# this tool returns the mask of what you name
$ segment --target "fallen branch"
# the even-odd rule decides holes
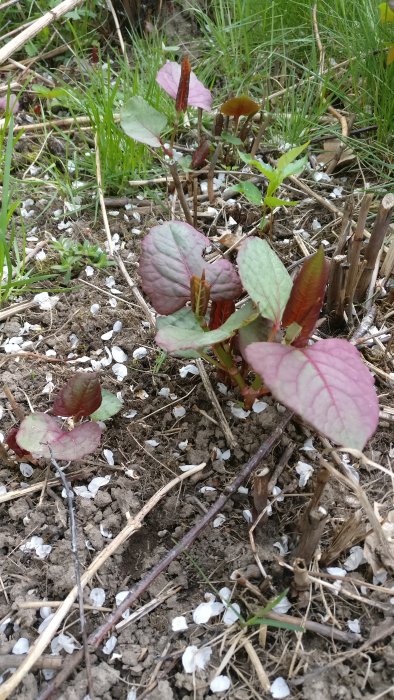
[[[213,518],[220,512],[227,501],[249,477],[280,439],[293,414],[287,411],[282,420],[273,432],[262,444],[258,450],[246,463],[232,483],[228,485],[220,496],[207,512],[186,534],[178,544],[174,547],[135,585],[130,593],[124,600],[99,628],[89,636],[88,641],[89,647],[95,649],[113,627],[121,618],[124,612],[142,595],[162,572],[184,551],[189,548],[204,530]],[[45,690],[40,695],[37,700],[48,700],[67,678],[73,670],[83,660],[83,651],[80,650],[67,660],[58,675],[50,682]],[[0,687],[0,700],[5,700],[9,695],[2,696]],[[190,476],[192,471],[185,473]],[[16,686],[11,687],[12,691]]]

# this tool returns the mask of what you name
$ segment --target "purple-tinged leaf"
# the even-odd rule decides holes
[[[292,281],[285,267],[266,241],[255,237],[250,237],[242,244],[237,259],[240,276],[244,287],[252,299],[258,306],[262,317],[270,319],[278,326],[291,291]]]
[[[139,142],[153,147],[158,148],[162,145],[160,135],[167,125],[167,121],[166,117],[155,109],[140,96],[132,96],[125,104],[121,110],[120,117],[121,127],[128,136]]]
[[[35,413],[26,417],[22,422],[16,437],[17,442],[20,447],[30,452],[34,457],[50,459],[53,455],[56,460],[78,460],[95,451],[99,445],[101,437],[101,428],[95,421],[83,422],[71,431],[64,431],[57,420],[48,414],[42,413]]]
[[[294,323],[298,324],[302,330],[292,343],[293,347],[301,347],[305,346],[315,327],[320,314],[328,279],[329,269],[329,264],[325,257],[322,246],[316,253],[304,262],[301,269],[294,282],[282,319],[282,327],[287,328]]]
[[[170,353],[177,352],[183,350],[200,350],[224,341],[231,337],[242,327],[252,322],[256,318],[258,311],[250,301],[242,307],[234,312],[223,325],[216,329],[211,331],[202,329],[191,309],[182,309],[171,315],[160,319],[159,330],[155,338],[157,345]]]
[[[179,63],[168,61],[158,72],[156,78],[157,83],[176,101],[181,75],[181,67]],[[198,79],[193,70],[190,75],[189,92],[187,104],[190,106],[200,108],[206,111],[210,111],[212,103],[212,96],[210,92]]]
[[[54,401],[52,411],[54,415],[65,417],[73,417],[77,419],[88,416],[98,409],[102,401],[102,396],[100,384],[98,379],[96,373],[89,373],[77,372],[59,392]]]
[[[300,349],[275,343],[253,343],[245,349],[245,356],[251,366],[261,377],[276,399],[298,414],[307,421],[318,431],[336,443],[348,447],[362,450],[378,426],[379,408],[373,377],[363,363],[358,351],[347,341],[340,339],[319,340],[315,345]]]
[[[204,270],[206,282],[211,286],[211,299],[233,299],[239,296],[242,290],[238,275],[230,261],[220,259],[211,264],[207,263],[202,257],[203,250],[211,244],[208,238],[188,224],[181,222],[173,221],[153,227],[142,243],[142,253],[140,261],[140,274],[142,282],[142,288],[149,297],[156,311],[161,314],[169,314],[183,307],[190,298],[190,283],[193,276],[201,277]]]
[[[17,442],[16,439],[19,429],[19,427],[12,427],[6,436],[5,441],[6,445],[19,457],[23,457],[31,453],[30,452],[20,447]]]
[[[209,330],[214,330],[218,328],[224,324],[227,320],[235,311],[235,304],[234,300],[220,300],[212,302],[210,315],[209,326]]]

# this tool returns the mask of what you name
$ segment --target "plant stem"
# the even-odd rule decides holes
[[[220,343],[213,346],[213,349],[219,360],[223,369],[229,374],[231,378],[235,380],[240,390],[244,389],[247,385],[245,381],[236,366],[231,355],[231,354],[223,343]]]

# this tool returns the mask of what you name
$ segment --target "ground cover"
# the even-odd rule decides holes
[[[392,696],[393,572],[393,320],[392,137],[394,69],[389,54],[394,38],[390,3],[267,3],[233,0],[193,3],[71,2],[37,34],[31,29],[57,2],[0,3],[3,33],[0,49],[0,176],[1,344],[0,579],[0,698],[165,698],[376,698]],[[235,296],[236,307],[254,302],[286,343],[266,343],[288,353],[297,340],[340,343],[346,340],[375,379],[379,425],[361,454],[339,436],[313,430],[315,416],[304,413],[272,385],[273,395],[252,374],[251,391],[242,393],[244,367],[239,346],[231,346],[239,385],[223,373],[222,357],[200,347],[198,323],[193,342],[163,327],[163,320],[188,308],[188,293],[178,307],[169,308],[146,277],[149,232],[173,221],[187,222],[210,240],[203,257],[208,283],[214,263],[239,272],[248,295]],[[75,527],[70,519],[67,491],[47,453],[24,443],[35,455],[20,453],[20,445],[8,437],[29,414],[67,411],[56,397],[78,372],[96,379],[120,409],[101,423],[101,445],[72,461],[65,471],[74,491]],[[271,318],[244,275],[241,246],[251,242],[271,249],[292,279],[314,253],[327,262],[328,288],[320,313],[325,284],[309,276],[316,298],[309,309],[308,334],[294,301]],[[182,96],[156,76],[168,60],[179,63],[185,55],[213,101],[199,114],[191,90]],[[150,115],[125,123],[124,106],[137,96],[163,117],[150,145],[145,144]],[[75,402],[61,428],[69,430],[81,419],[87,425],[98,395],[95,384],[93,402],[81,412]],[[192,309],[204,327],[204,277],[199,266]],[[73,452],[68,438],[65,450],[51,453],[60,463]],[[77,552],[83,592],[78,594],[73,544]],[[229,349],[239,325],[219,339]],[[29,29],[32,33],[11,49],[9,42]],[[156,339],[156,310],[164,314]],[[249,100],[231,102],[231,98],[246,94]]]

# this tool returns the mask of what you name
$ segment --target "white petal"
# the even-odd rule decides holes
[[[112,356],[114,361],[118,363],[123,363],[127,361],[128,357],[126,353],[118,346],[113,346],[111,349]]]
[[[247,523],[252,523],[253,521],[253,517],[252,512],[248,509],[246,509],[242,511],[242,514],[244,518]]]
[[[276,699],[276,700],[280,700],[289,696],[290,696],[290,690],[284,678],[282,677],[277,677],[271,685],[270,690],[272,697]]]
[[[113,634],[106,642],[104,646],[103,647],[103,651],[105,654],[109,654],[112,652],[115,647],[117,643],[117,637]]]
[[[176,406],[172,411],[174,418],[176,418],[176,419],[184,417],[186,413],[186,409],[182,406]]]
[[[285,597],[271,609],[273,610],[273,611],[280,614],[286,614],[291,607],[293,606],[287,597]]]
[[[92,479],[88,486],[88,488],[89,492],[93,494],[93,496],[95,496],[99,488],[108,484],[112,476],[108,475],[104,477],[96,477]]]
[[[30,464],[26,463],[20,463],[20,470],[22,474],[25,478],[29,478],[33,473],[33,468]]]
[[[118,381],[122,381],[127,375],[128,371],[126,365],[117,363],[112,366],[112,370],[118,380]]]
[[[119,333],[122,329],[122,322],[119,320],[115,322],[113,326],[113,330],[115,333]]]
[[[210,684],[210,690],[215,693],[224,692],[229,689],[231,685],[231,681],[229,677],[225,675],[219,675],[212,680]]]
[[[28,652],[29,648],[29,641],[27,638],[21,637],[14,645],[11,653],[17,655],[25,654]]]
[[[182,656],[182,662],[184,669],[186,673],[194,673],[196,669],[204,669],[210,658],[213,650],[209,646],[198,649],[198,647],[192,645],[187,647],[185,651]]]
[[[90,592],[89,597],[91,602],[94,607],[102,607],[105,601],[106,595],[104,590],[105,589],[97,587],[99,588],[93,588]]]
[[[40,559],[45,559],[50,553],[52,549],[52,545],[47,545],[41,544],[36,547],[35,553],[36,551],[36,556]]]
[[[269,405],[265,402],[261,400],[255,400],[255,401],[252,407],[253,413],[254,411],[257,415],[258,414],[264,411],[268,406]]]
[[[173,632],[174,631],[179,631],[186,630],[188,627],[187,621],[185,617],[183,616],[179,616],[174,618],[173,617],[171,624]]]
[[[222,619],[222,622],[227,625],[231,625],[232,624],[238,620],[240,615],[240,606],[236,603],[231,603],[231,607],[228,607],[225,612]]]
[[[193,364],[187,364],[179,369],[179,373],[181,377],[181,378],[185,378],[188,374],[194,375],[198,375],[199,373],[199,369]]]
[[[246,411],[242,408],[238,406],[231,406],[231,413],[232,413],[234,417],[244,420],[245,419],[250,415],[250,411]]]
[[[47,606],[44,606],[39,609],[40,614],[41,618],[44,620],[52,613],[52,609],[51,608]]]
[[[111,339],[113,334],[113,330],[111,330],[101,335],[101,339],[104,340],[109,340]]]
[[[296,466],[296,472],[300,475],[299,484],[300,487],[304,487],[312,475],[314,470],[311,464],[302,461],[299,461]]]
[[[214,528],[217,528],[221,526],[225,522],[226,518],[227,517],[223,514],[220,514],[214,519],[212,524]]]
[[[193,612],[193,621],[197,624],[204,624],[208,622],[211,617],[219,615],[223,611],[224,607],[222,603],[220,603],[213,601],[208,602],[199,604]]]
[[[168,398],[170,394],[170,389],[167,387],[163,387],[158,393],[158,395],[164,397],[164,398]]]
[[[330,575],[338,577],[342,577],[346,576],[346,570],[338,567],[328,567],[326,570]]]
[[[137,691],[134,689],[132,689],[128,692],[126,700],[137,700]]]
[[[350,553],[346,560],[345,560],[343,564],[344,568],[348,571],[353,571],[357,569],[361,564],[366,562],[364,555],[363,548],[359,546],[355,546],[350,549]]]
[[[105,458],[108,464],[112,466],[114,465],[114,456],[112,451],[108,449],[104,449],[103,451],[103,455]]]
[[[145,440],[145,445],[146,445],[153,448],[157,447],[160,443],[160,442],[154,439],[148,439],[150,440]]]
[[[350,631],[357,634],[360,634],[361,631],[360,626],[360,621],[359,619],[356,619],[352,620],[348,620],[347,625]]]
[[[145,358],[148,353],[147,349],[144,347],[138,347],[133,351],[132,356],[134,360],[139,360]]]

